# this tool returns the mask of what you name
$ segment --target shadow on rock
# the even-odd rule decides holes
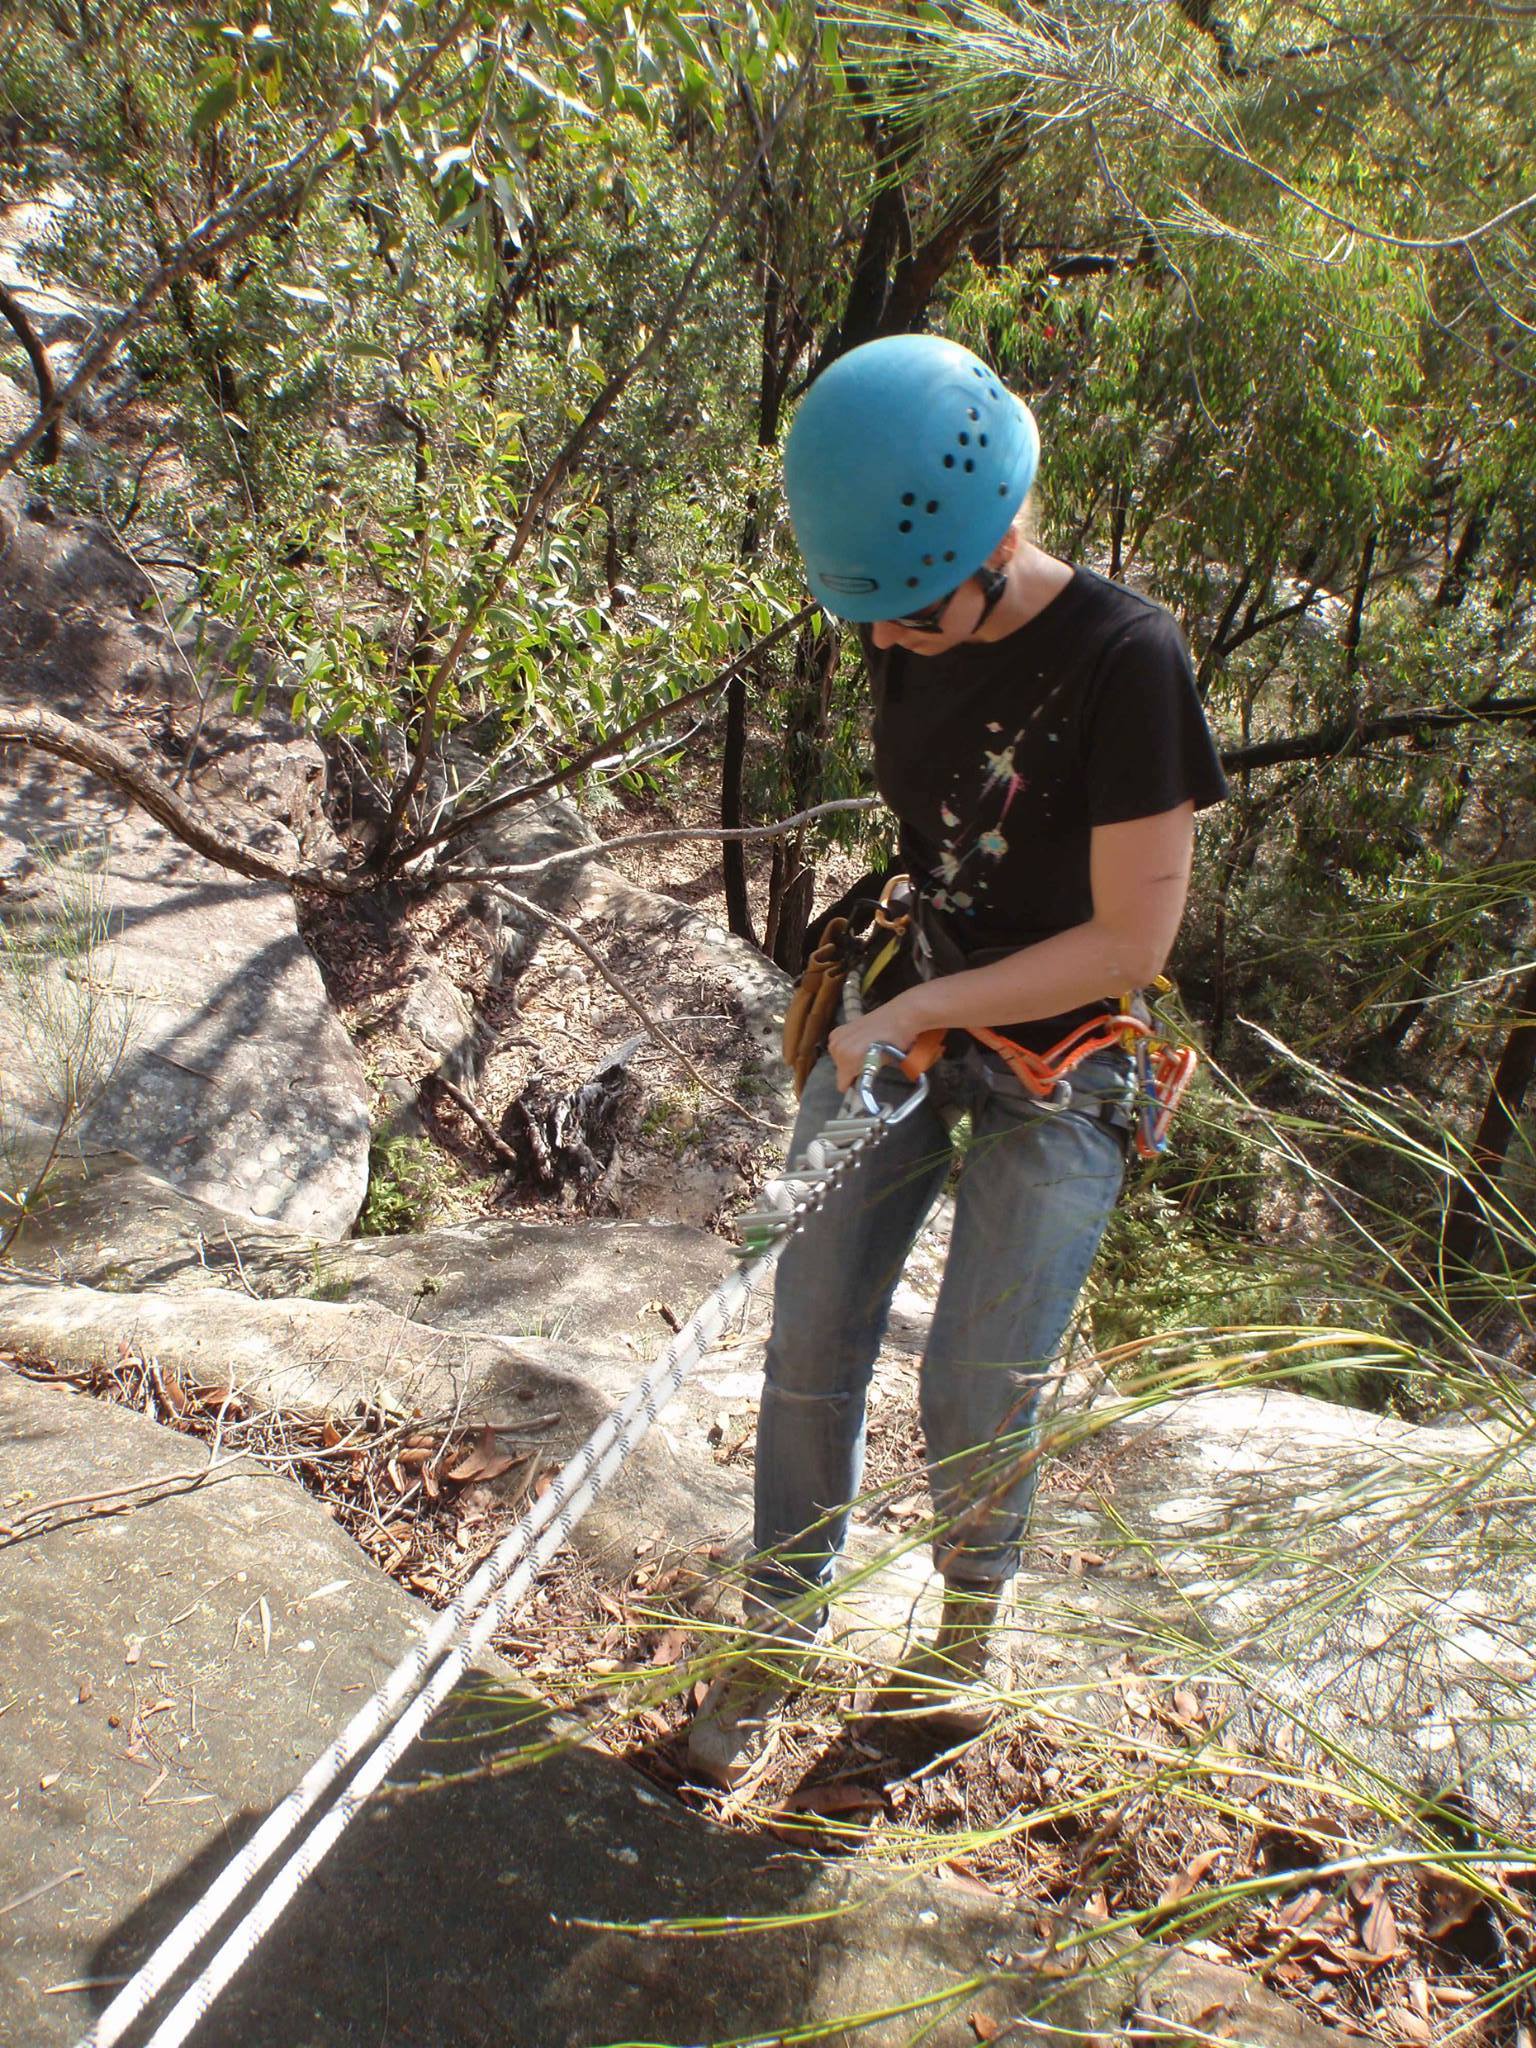
[[[689,2043],[778,2034],[813,2017],[833,2042],[846,2038],[838,2021],[927,2000],[924,2012],[856,2029],[860,2044],[908,2038],[916,2025],[933,2044],[975,2040],[966,2016],[978,2009],[977,1964],[1001,1994],[1010,1980],[981,1961],[997,1919],[971,1926],[965,1904],[917,1913],[909,1892],[793,1854],[764,1857],[762,1844],[712,1828],[652,1793],[619,1765],[573,1745],[537,1704],[472,1675],[403,1761],[389,1788],[359,1816],[198,2030],[199,2048],[304,2048],[359,2042],[371,2048],[446,2048],[516,2041],[530,2048],[591,2048],[610,2043]],[[122,1980],[169,1931],[260,1820],[249,1813],[119,1925],[93,1956],[93,1976]],[[661,1933],[645,1922],[754,1922],[753,1931]],[[142,2044],[152,2029],[143,2021],[127,2040]]]

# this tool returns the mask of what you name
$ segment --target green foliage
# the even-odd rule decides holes
[[[395,1134],[377,1137],[370,1145],[368,1190],[356,1228],[359,1236],[396,1235],[429,1229],[446,1219],[463,1179],[448,1159],[427,1139]]]
[[[937,326],[979,345],[1037,405],[1045,444],[1039,509],[1049,545],[1137,580],[1184,622],[1222,739],[1232,747],[1343,730],[1410,707],[1459,713],[1525,687],[1536,563],[1536,323],[1526,186],[1536,127],[1532,43],[1512,21],[1351,1],[1326,40],[1299,8],[1239,16],[1122,6],[780,9],[479,8],[465,35],[445,41],[447,14],[295,0],[226,21],[172,8],[146,20],[121,3],[93,8],[101,34],[72,39],[66,11],[27,4],[3,46],[0,99],[84,168],[66,252],[95,290],[124,301],[204,212],[284,188],[239,244],[163,291],[128,346],[198,483],[113,497],[193,551],[202,607],[227,624],[242,705],[276,678],[389,807],[450,648],[473,625],[431,708],[437,760],[407,827],[598,749],[590,778],[667,788],[712,779],[722,726],[714,704],[619,745],[613,736],[695,687],[802,598],[779,491],[777,444],[796,393],[828,348],[904,322]],[[1502,973],[1528,957],[1528,910],[1508,878],[1529,838],[1529,726],[1471,723],[1241,773],[1227,808],[1207,821],[1181,973],[1219,1052],[1256,1088],[1283,1087],[1242,1018],[1363,1079],[1393,1080],[1458,1128],[1475,1117]],[[809,631],[773,650],[751,675],[741,807],[749,822],[869,788],[865,698],[854,644]],[[1168,1315],[1207,1316],[1224,1290],[1255,1314],[1274,1286],[1227,1273],[1221,1245],[1254,1227],[1207,1192],[1246,1181],[1235,1136],[1178,1214],[1209,1239],[1212,1281],[1185,1272],[1159,1212],[1136,1218],[1125,1268]],[[560,471],[563,450],[675,302],[677,326]],[[789,845],[779,882],[834,841],[861,848],[884,822],[859,816]]]
[[[37,870],[36,908],[0,923],[0,1010],[26,1076],[20,1102],[0,1082],[0,1256],[7,1250],[27,1220],[45,1204],[50,1177],[80,1123],[113,1080],[131,1046],[134,1030],[134,1004],[111,980],[110,945],[112,922],[106,899],[103,849],[74,846],[33,849]]]

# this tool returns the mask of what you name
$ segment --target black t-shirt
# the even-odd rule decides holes
[[[1092,828],[1163,813],[1191,800],[1199,810],[1223,799],[1227,785],[1200,704],[1185,642],[1170,614],[1137,593],[1080,567],[1041,613],[998,642],[965,644],[933,657],[877,649],[863,636],[875,707],[874,740],[876,785],[900,823],[900,858],[968,962],[1020,949],[1090,920],[1092,914],[1089,851]],[[1076,1022],[1114,1006],[1106,1001],[1057,1017],[1001,1029],[1037,1050],[1050,1046]]]

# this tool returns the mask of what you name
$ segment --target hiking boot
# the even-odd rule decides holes
[[[728,1789],[739,1783],[763,1751],[775,1717],[790,1694],[814,1673],[822,1622],[813,1624],[770,1610],[748,1617],[749,1633],[737,1644],[730,1665],[711,1683],[690,1724],[687,1753],[691,1773]]]
[[[933,1641],[914,1649],[894,1668],[870,1702],[873,1714],[909,1722],[952,1740],[974,1739],[985,1731],[1000,1710],[1001,1661],[996,1655],[996,1626],[1003,1597],[1001,1588],[946,1586],[939,1627]]]

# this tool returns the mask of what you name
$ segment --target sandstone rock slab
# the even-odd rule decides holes
[[[126,1040],[123,1055],[75,1135],[76,1142],[133,1153],[172,1184],[230,1210],[339,1237],[356,1217],[366,1191],[368,1124],[363,1068],[332,1010],[286,889],[237,877],[190,852],[144,814],[48,756],[11,754],[0,782],[0,879],[9,930],[23,953],[88,903],[106,928],[100,944],[54,962],[45,973],[54,1004],[78,1016],[90,1005]],[[166,625],[149,581],[92,522],[60,518],[8,480],[0,484],[0,533],[7,550],[7,578],[0,599],[0,703],[41,703],[126,738],[159,772],[171,772],[162,743],[191,747],[192,787],[252,841],[292,855],[325,847],[319,750],[274,708],[255,726],[230,718],[216,677],[200,677]],[[14,977],[0,993],[0,1045],[7,1115],[47,1133],[60,1113],[56,1044]]]
[[[1111,1393],[1048,1424],[1044,1478],[1007,1625],[1013,1697],[1043,1718],[1076,1727],[1086,1742],[1168,1736],[1156,1706],[1180,1687],[1201,1701],[1198,1725],[1172,1734],[1220,1761],[1248,1758],[1304,1773],[1356,1805],[1396,1804],[1405,1816],[1447,1792],[1469,1801],[1486,1827],[1536,1855],[1536,1568],[1525,1527],[1536,1459],[1536,1427],[1472,1420],[1436,1427],[1379,1416],[1279,1388],[1169,1389],[1130,1401]],[[841,1633],[851,1655],[877,1662],[931,1623],[938,1595],[919,1528],[894,1555],[890,1536],[855,1526],[851,1557],[864,1573],[842,1602]]]
[[[1322,2048],[1330,2039],[1239,1975],[1169,1951],[1067,1986],[1031,1977],[1029,1916],[919,1877],[894,1887],[878,1874],[772,1851],[676,1809],[519,1697],[491,1658],[465,1682],[197,2031],[206,2048],[320,2048],[395,2038],[426,2048],[516,2040],[550,2048],[773,2035],[812,2022],[831,2048],[896,2048],[918,2025],[935,2048],[975,2042],[972,2018],[1040,2014],[1075,2033],[1160,2009],[1229,2007],[1228,2040]],[[10,1816],[0,1847],[0,1895],[9,1919],[0,1969],[0,2025],[33,2048],[70,2044],[422,1629],[422,1611],[366,1563],[316,1506],[275,1478],[234,1467],[207,1477],[194,1447],[125,1412],[0,1372],[0,1504],[103,1493],[121,1511],[87,1516],[62,1507],[0,1550],[0,1618],[13,1677],[2,1773]],[[723,1920],[736,1929],[703,1943],[680,1927]]]

